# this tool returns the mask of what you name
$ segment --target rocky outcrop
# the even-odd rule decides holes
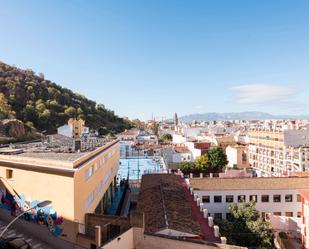
[[[0,136],[5,137],[12,137],[17,138],[26,137],[32,135],[34,131],[28,126],[26,125],[21,121],[17,119],[3,119],[5,120],[0,120]]]

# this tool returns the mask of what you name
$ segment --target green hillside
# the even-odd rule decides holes
[[[46,131],[48,134],[54,132],[58,126],[65,124],[70,117],[82,118],[86,121],[86,125],[93,129],[98,129],[101,127],[106,127],[106,129],[99,129],[109,132],[119,132],[131,127],[129,121],[116,116],[113,111],[106,109],[103,104],[99,104],[85,97],[66,88],[61,87],[55,83],[45,79],[43,74],[36,75],[32,70],[23,70],[0,62],[0,119],[9,118],[17,118],[26,124],[35,128],[39,131]]]

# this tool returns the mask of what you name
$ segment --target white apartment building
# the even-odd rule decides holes
[[[249,163],[257,172],[257,176],[279,176],[288,175],[292,172],[300,172],[309,171],[309,131],[308,127],[300,130],[285,130],[277,131],[253,130],[249,131],[249,138],[250,142],[249,147]]]
[[[269,214],[281,216],[294,217],[301,217],[302,213],[302,207],[301,198],[299,194],[299,190],[308,189],[309,183],[309,177],[268,177],[266,178],[193,178],[189,179],[189,184],[197,198],[200,198],[204,208],[208,209],[208,215],[212,216],[215,218],[228,218],[229,214],[228,208],[230,204],[236,204],[244,202],[255,201],[256,203],[256,208],[261,214],[263,218]]]

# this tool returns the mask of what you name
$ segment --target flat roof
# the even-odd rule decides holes
[[[13,156],[21,157],[36,158],[48,160],[51,159],[51,160],[68,161],[74,161],[90,152],[91,151],[83,152],[75,152],[69,153],[48,151],[40,152],[42,151],[36,152],[31,152],[25,151],[25,152],[18,154],[17,154]]]
[[[213,178],[195,178],[189,179],[191,187],[196,190],[224,191],[227,190],[273,190],[296,189],[309,189],[309,177],[265,177],[243,178],[223,178],[215,177]]]
[[[31,168],[31,170],[35,170],[35,168],[55,169],[72,170],[81,167],[86,163],[93,159],[98,155],[107,150],[111,147],[119,142],[119,140],[113,140],[100,147],[96,148],[95,150],[83,152],[65,153],[61,153],[49,151],[39,152],[24,152],[19,154],[9,155],[0,154],[0,166],[14,167],[23,168]]]

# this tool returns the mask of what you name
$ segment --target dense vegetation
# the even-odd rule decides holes
[[[227,220],[214,220],[219,225],[220,229],[220,233],[227,238],[228,244],[248,247],[249,248],[254,248],[271,249],[275,248],[273,242],[273,235],[270,222],[263,220],[256,209],[254,201],[249,203],[243,203],[240,205],[235,204],[231,204],[229,207],[230,214]]]
[[[22,70],[17,68],[0,62],[0,92],[2,93],[0,97],[0,118],[16,118],[22,121],[26,124],[35,128],[40,131],[46,131],[47,133],[54,132],[58,126],[65,124],[70,117],[82,118],[86,121],[86,125],[93,129],[98,129],[110,132],[119,132],[124,130],[130,128],[130,122],[115,115],[113,111],[106,109],[103,104],[98,104],[77,93],[75,93],[68,89],[60,86],[44,78],[44,75],[40,73],[37,75],[31,70]]]
[[[173,137],[172,139],[172,135],[167,133],[168,134],[163,134],[160,138],[160,140],[165,141],[172,141]]]
[[[221,147],[213,147],[208,150],[206,154],[202,155],[196,159],[194,163],[187,162],[185,161],[180,163],[180,169],[184,174],[193,173],[217,173],[222,171],[222,170],[228,163],[227,157],[224,151]]]

